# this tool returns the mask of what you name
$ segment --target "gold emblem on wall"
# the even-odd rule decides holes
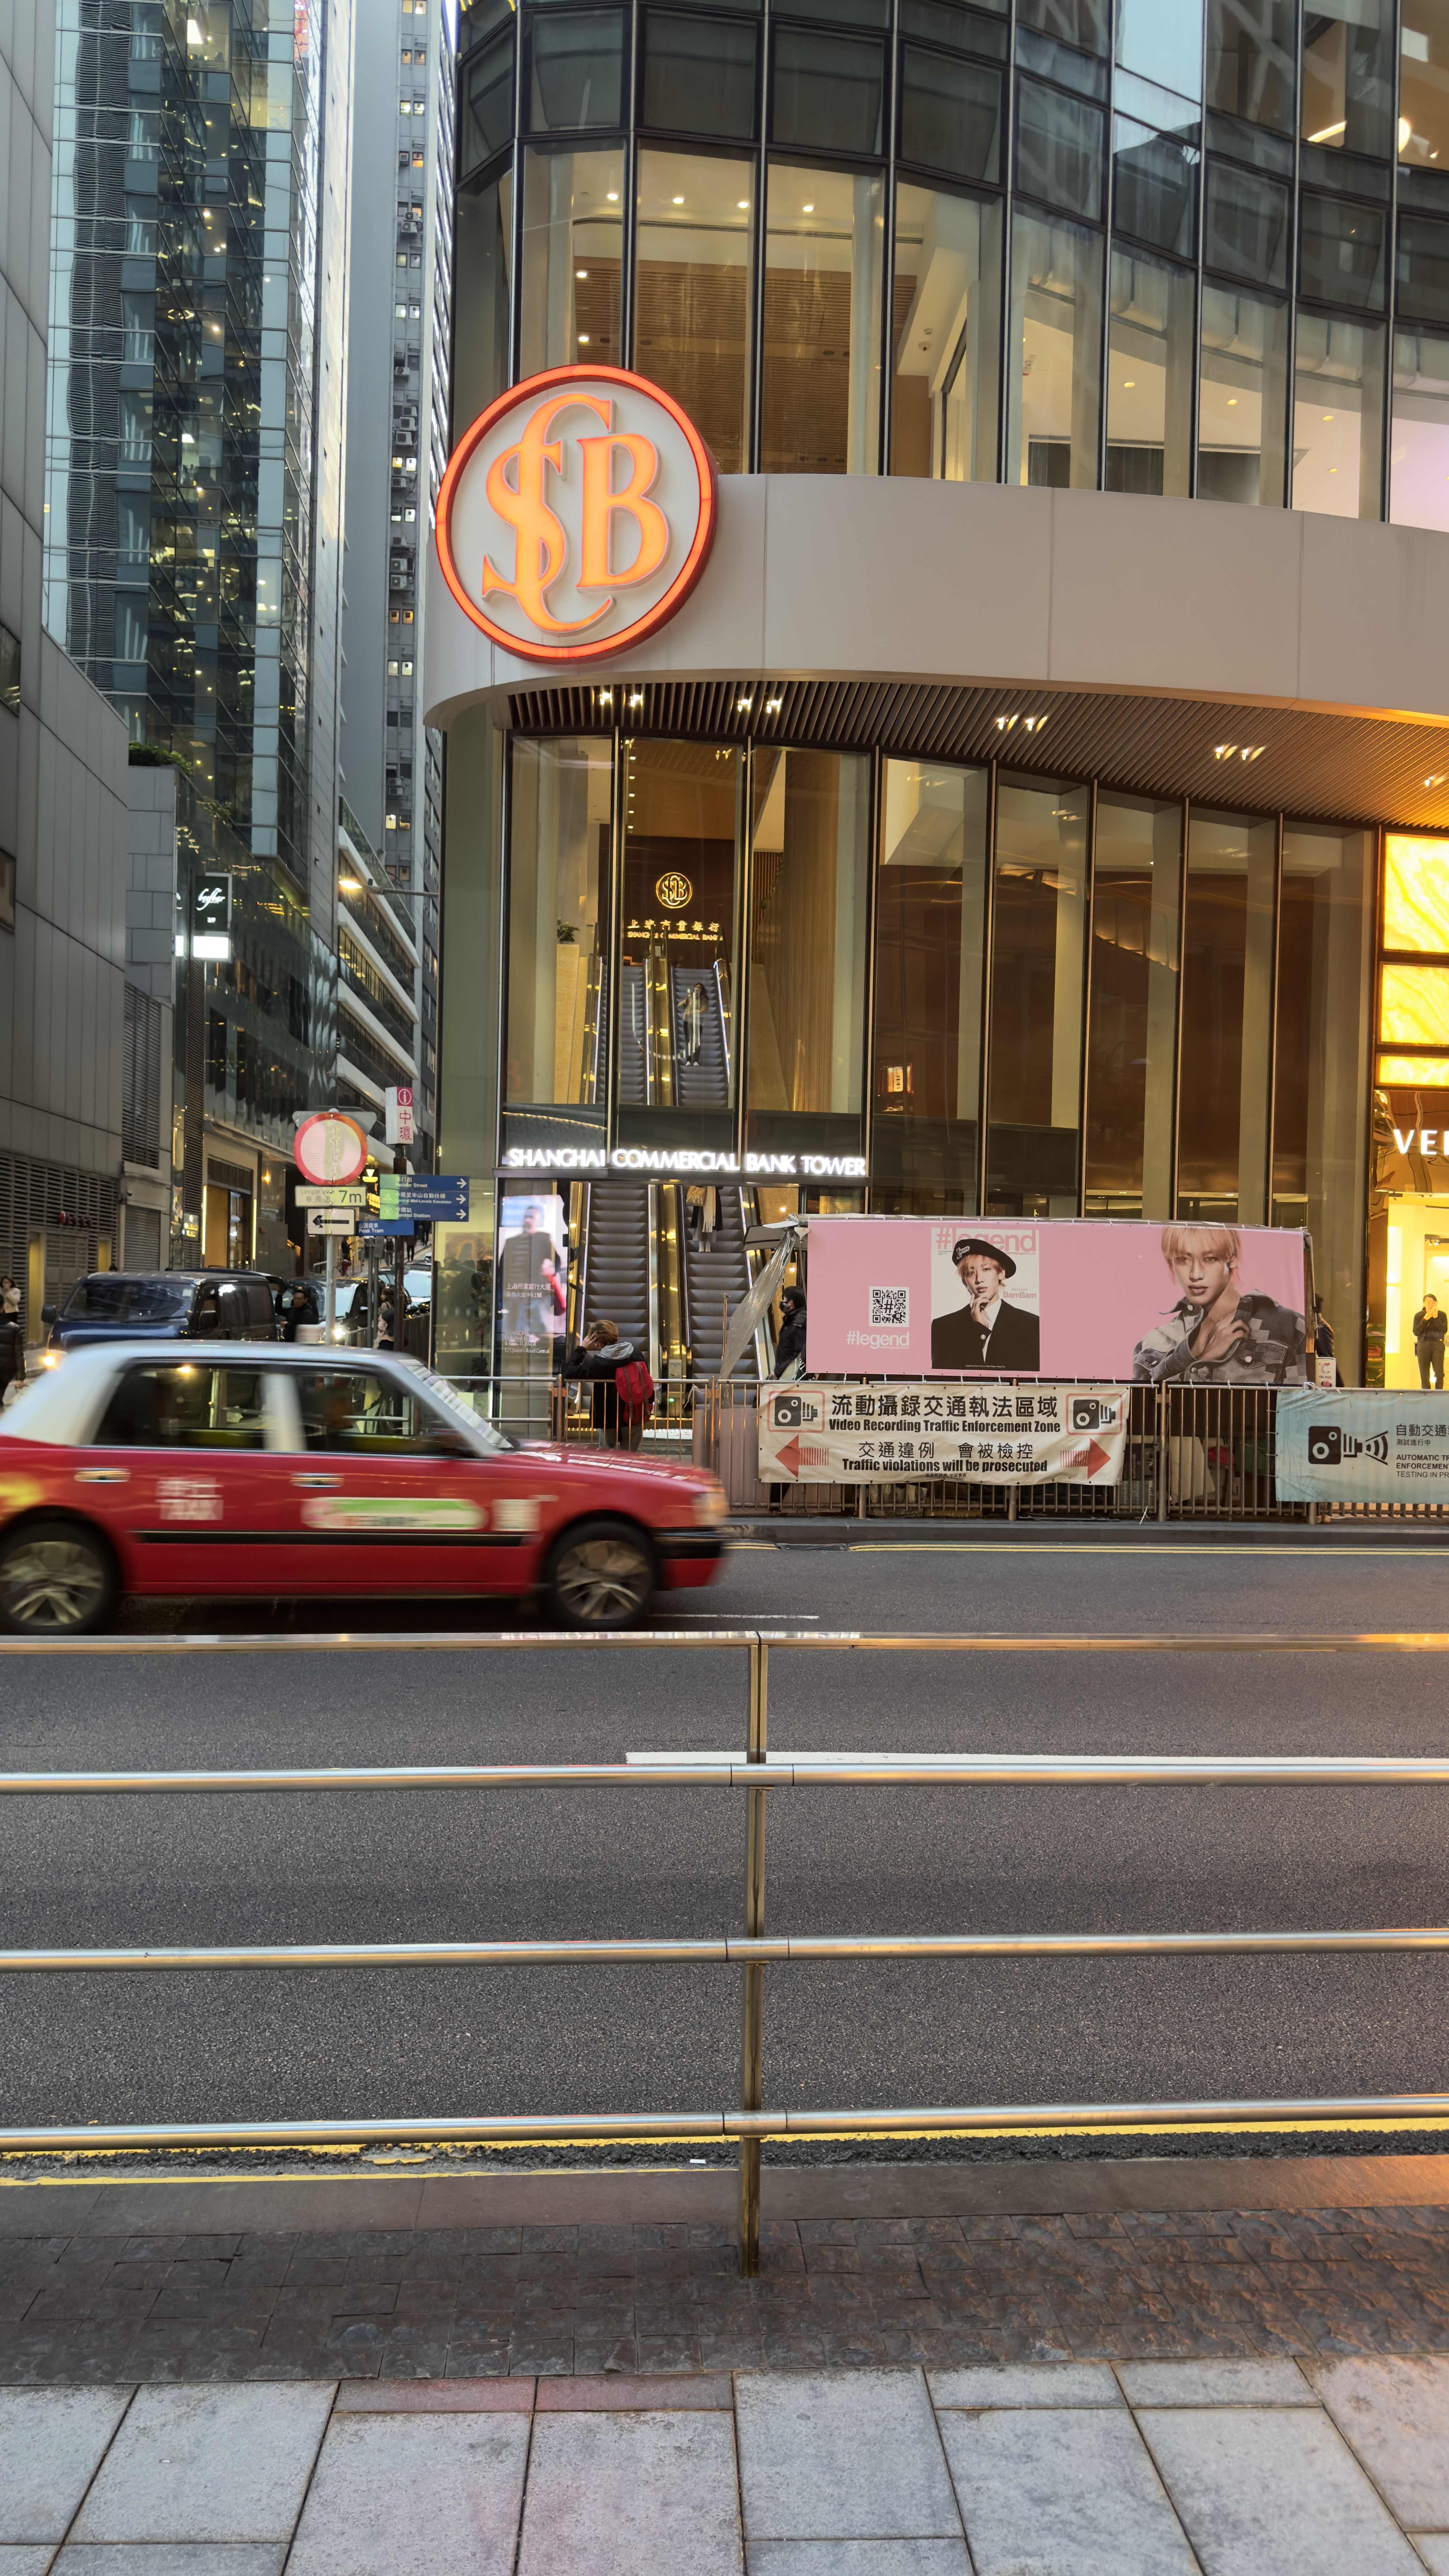
[[[693,898],[693,888],[690,880],[680,872],[667,872],[657,881],[655,891],[657,901],[667,910],[678,912],[688,907]]]

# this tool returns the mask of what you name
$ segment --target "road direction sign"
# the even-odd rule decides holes
[[[363,1217],[357,1229],[360,1238],[367,1240],[396,1237],[411,1238],[415,1232],[413,1219],[381,1219],[373,1217]]]
[[[416,1218],[466,1221],[470,1215],[468,1178],[436,1175],[392,1175],[380,1172],[378,1183],[380,1211],[384,1218],[408,1215]]]
[[[353,1213],[345,1209],[313,1207],[307,1211],[308,1232],[310,1236],[350,1236],[356,1231],[357,1221]]]
[[[363,1209],[367,1206],[369,1194],[365,1186],[321,1185],[302,1184],[296,1188],[295,1197],[298,1206],[311,1209],[330,1207],[344,1209]]]

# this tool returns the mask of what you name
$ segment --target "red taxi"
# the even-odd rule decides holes
[[[449,1383],[402,1355],[195,1343],[161,1357],[154,1343],[113,1343],[74,1352],[0,1414],[0,1627],[15,1635],[78,1635],[105,1625],[123,1595],[537,1595],[561,1625],[616,1630],[639,1620],[654,1594],[710,1583],[724,1558],[724,1490],[708,1471],[620,1452],[517,1444],[477,1414]]]

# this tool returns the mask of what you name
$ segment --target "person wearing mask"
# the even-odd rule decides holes
[[[792,1285],[783,1291],[781,1299],[782,1322],[777,1340],[773,1373],[776,1381],[803,1374],[805,1363],[807,1313],[804,1291]]]
[[[1443,1391],[1446,1326],[1449,1321],[1440,1309],[1433,1293],[1427,1292],[1413,1320],[1414,1347],[1419,1366],[1421,1387],[1429,1389],[1431,1382],[1438,1390]]]
[[[622,1415],[616,1373],[630,1365],[640,1370],[653,1398],[645,1355],[636,1344],[622,1336],[617,1322],[606,1318],[597,1320],[581,1340],[566,1352],[560,1368],[561,1377],[588,1385],[591,1391],[591,1419],[604,1447],[638,1449],[642,1443],[644,1423],[642,1411],[637,1418]]]

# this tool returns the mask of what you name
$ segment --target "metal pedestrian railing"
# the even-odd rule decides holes
[[[275,2147],[420,2141],[502,2145],[556,2141],[739,2140],[739,2267],[753,2275],[759,2263],[761,2143],[767,2138],[1230,2123],[1242,2129],[1317,2121],[1449,2121],[1449,2093],[1359,2097],[831,2110],[766,2109],[763,2089],[765,1968],[806,1961],[1403,1953],[1449,1951],[1449,1925],[1273,1931],[897,1935],[765,1934],[765,1807],[769,1794],[816,1787],[1449,1786],[1449,1757],[925,1754],[864,1760],[768,1751],[769,1659],[780,1652],[1130,1654],[1449,1653],[1449,1632],[1365,1632],[1332,1636],[1209,1634],[1121,1637],[820,1634],[774,1636],[735,1631],[584,1636],[521,1634],[19,1640],[0,1642],[0,1657],[398,1651],[616,1653],[742,1650],[749,1661],[744,1758],[689,1755],[610,1763],[421,1765],[311,1769],[0,1774],[0,1798],[699,1788],[741,1789],[745,1796],[744,1932],[703,1940],[615,1939],[0,1950],[0,1975],[649,1964],[737,1965],[742,1971],[741,2101],[738,2110],[683,2113],[0,2128],[0,2154],[139,2148]]]

